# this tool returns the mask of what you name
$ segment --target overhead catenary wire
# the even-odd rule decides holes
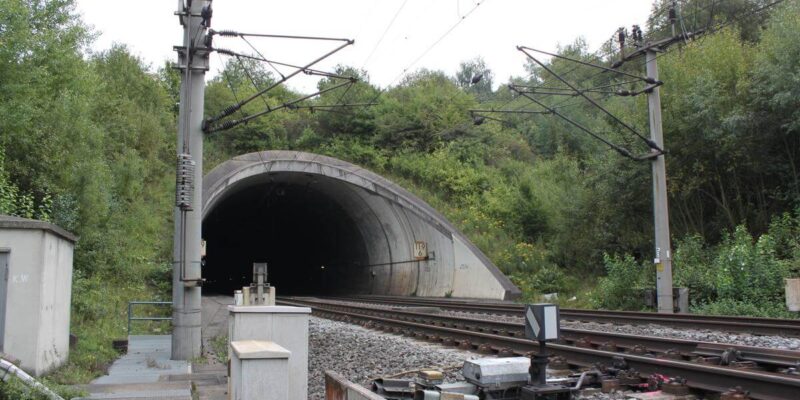
[[[245,36],[240,36],[240,37],[257,55],[263,59],[263,61],[267,63],[281,78],[285,78],[285,75],[279,70],[275,67],[274,63],[267,59],[266,58]]]
[[[723,22],[715,25],[710,22],[713,22],[713,16],[709,23],[703,30],[703,32],[708,31],[713,31],[718,30],[739,20],[740,20],[747,15],[755,14],[784,1],[785,0],[778,0],[749,11],[744,15],[739,15],[734,18],[730,18]],[[613,148],[621,154],[629,158],[636,159],[652,159],[654,153],[641,157],[633,157],[628,150],[622,151],[621,152],[618,146],[606,141],[597,135],[591,132],[586,128],[576,123],[563,115],[554,113],[556,115],[596,138],[597,139],[602,141]],[[515,90],[520,96],[526,98],[530,101],[546,108],[553,108],[553,106],[548,106],[540,100],[535,98],[528,93],[525,92],[524,87],[518,87],[518,90]],[[609,72],[623,72],[615,70],[623,64],[619,63],[611,68],[607,68],[587,78],[584,78],[583,81],[592,79],[598,75]],[[676,39],[679,38],[684,42],[690,38],[698,36],[696,33],[686,33],[685,24],[680,35],[674,35]],[[550,88],[555,90],[551,93],[544,93],[544,95],[556,95],[566,92],[566,88]],[[713,10],[716,4],[706,4],[703,10],[696,10],[695,13],[700,13],[704,10],[709,9]],[[573,91],[578,96],[578,92],[585,93],[591,92],[591,90],[581,89],[574,88],[577,90]],[[502,108],[515,101],[518,97],[510,99],[501,106]],[[578,69],[581,65],[577,65],[572,69],[571,69],[564,74],[565,75]],[[656,58],[659,58],[667,54],[666,47],[663,52],[657,55]],[[683,13],[679,13],[681,22],[688,17]],[[637,134],[641,138],[646,141],[651,148],[649,139]],[[558,103],[559,106],[567,102],[570,99],[568,98],[563,101]],[[499,120],[499,122],[507,122],[496,118],[487,117],[487,119]],[[578,60],[573,61],[579,61],[579,64],[586,65],[589,63]],[[560,55],[549,53],[548,55],[559,57]],[[526,107],[525,103],[516,109]],[[656,148],[658,154],[664,151]],[[498,112],[509,111],[514,111],[512,110],[503,110]],[[536,63],[543,67],[545,66],[540,63]],[[476,112],[481,111],[487,111],[485,110],[476,110]],[[569,58],[561,56],[561,58]],[[641,76],[636,78],[641,79]],[[666,7],[664,7],[665,11]]]
[[[581,65],[598,68],[603,72],[621,73],[606,67],[596,65],[551,53],[541,51],[519,45],[518,49],[544,70],[566,86],[566,88],[548,88],[552,90],[543,94],[550,95],[565,95],[580,96],[643,141],[650,148],[661,154],[663,150],[652,141],[641,134],[631,126],[603,107],[596,101],[587,95],[593,89],[579,89],[551,68],[528,52],[528,50],[538,52],[558,58],[577,63]],[[530,92],[523,89],[530,89],[529,85],[519,86],[511,84],[510,89],[549,111],[613,148],[621,154],[632,159],[643,159],[632,156],[629,151],[609,142],[580,124],[559,113],[555,109],[548,106],[540,99],[533,97]],[[650,79],[626,73],[620,74],[633,77],[638,80],[648,82],[652,87],[661,84]],[[610,87],[624,84],[629,82],[623,82],[616,84],[605,84],[597,87]]]
[[[552,72],[550,71],[537,60],[532,57],[527,51],[531,51],[547,55],[553,57],[577,63],[586,66],[603,70],[607,72],[611,72],[623,75],[643,81],[652,84],[657,83],[650,78],[640,76],[599,65],[593,64],[580,60],[553,53],[540,50],[525,46],[518,46],[517,49],[521,51],[543,68],[552,74]]]
[[[368,55],[362,64],[361,69],[364,69],[367,64],[375,53],[377,49],[382,42],[404,8],[408,2],[408,0],[404,0],[402,4],[397,9],[389,23],[386,27],[376,43],[373,47]]]
[[[685,31],[664,42],[668,43],[662,48],[663,52],[657,55],[656,59],[667,54],[666,48],[670,45],[676,42],[678,38],[685,40],[690,37],[694,37],[706,32],[718,30],[739,20],[746,15],[751,15],[777,5],[785,0],[777,0],[749,11],[744,15],[739,14],[736,18],[731,18],[719,24],[714,25],[710,24],[699,32],[686,33]],[[605,140],[574,121],[555,111],[554,114],[587,133],[609,145],[621,154],[627,157],[640,160],[647,159],[651,159],[659,154],[663,153],[663,150],[652,146],[649,139],[637,134],[641,138],[647,142],[650,147],[658,152],[640,157],[633,157],[630,152],[613,144]],[[511,89],[548,110],[553,111],[550,107],[522,90],[517,90],[510,84]],[[535,59],[533,60],[545,69],[547,69],[546,65]],[[634,57],[638,51],[633,54],[628,56],[626,60]],[[619,63],[613,67],[618,68],[623,63]],[[619,122],[619,120],[611,114],[611,117]],[[569,85],[563,78],[562,82]],[[706,7],[713,8],[713,4]],[[602,111],[606,110],[598,106]],[[532,56],[526,53],[529,58]],[[575,88],[577,93],[580,90]],[[602,70],[600,73],[607,72]],[[612,71],[619,72],[614,69]]]
[[[650,148],[660,152],[663,150],[652,140],[644,136],[631,126],[609,111],[593,99],[582,92],[579,89],[555,72],[544,63],[526,51],[527,48],[522,47],[518,47],[528,58],[532,60],[564,84],[568,86],[577,93],[577,94],[585,99],[605,114],[646,143]],[[652,85],[660,85],[660,83],[655,81],[650,78],[646,78],[646,81]],[[604,71],[607,68],[603,67]]]
[[[221,54],[217,53],[220,63],[223,67],[221,74],[227,83],[230,90],[234,98],[234,101],[239,102],[239,98],[236,90],[229,76],[226,68],[224,68],[224,62]],[[245,110],[241,109],[239,110],[245,117],[246,115]],[[241,64],[241,60],[239,60],[240,66]],[[242,66],[242,67],[244,71],[244,67]]]
[[[464,21],[473,13],[478,9],[478,7],[489,0],[476,1],[476,5],[465,14],[436,40],[427,47],[423,52],[404,68],[401,73],[396,76],[387,86],[391,86],[395,82],[408,72],[407,71],[423,58],[445,38],[451,33]]]
[[[784,1],[785,0],[779,0],[750,11],[744,15],[739,15],[736,17],[723,22],[716,26],[708,29],[710,31],[718,30],[739,20],[746,15],[757,13]],[[710,8],[714,7],[717,0],[712,0],[710,4],[706,4],[702,9],[694,12],[699,13]],[[695,37],[695,35],[682,32],[681,37],[684,40]],[[593,79],[597,76],[608,71],[601,71],[584,79],[584,81]],[[578,69],[581,65],[577,65],[565,73],[561,75],[564,76]],[[657,59],[666,55],[668,52],[665,48],[664,51],[657,55],[656,58]],[[504,107],[517,99],[518,98],[512,98],[501,107]],[[618,63],[611,68],[615,70],[620,67],[623,63]],[[566,103],[569,99],[565,100],[557,104],[560,105]],[[666,7],[662,7],[662,13],[668,9]],[[681,17],[685,19],[687,17],[681,12]],[[640,67],[644,66],[644,62],[642,62],[639,66]],[[521,107],[525,107],[524,103]]]
[[[585,56],[589,59],[596,59],[600,60],[613,54],[613,49],[604,50],[603,47],[605,44],[612,43],[613,45],[613,40],[616,35],[613,34],[611,38],[603,42],[604,44],[599,47],[592,53]],[[497,108],[501,109],[523,97],[517,96],[510,99]],[[561,75],[566,77],[581,67],[579,63]],[[527,75],[524,79],[530,79],[536,72],[534,71]],[[529,101],[516,108],[519,109],[531,104]],[[602,70],[601,72],[583,80],[587,80],[596,76],[603,72]],[[562,104],[567,101],[564,101],[559,104]]]
[[[618,90],[616,91],[607,91],[601,89],[606,89],[624,85],[633,84],[639,82],[638,80],[631,80],[629,81],[625,81],[600,85],[588,88],[580,89],[581,92],[590,93],[601,93],[625,96],[639,94],[643,91],[634,92],[632,93],[625,91]],[[549,94],[545,93],[535,92],[536,90],[540,90],[556,91],[552,95],[562,95],[577,96],[578,94],[570,88],[564,87],[553,87],[537,85],[527,85],[515,84],[516,87],[523,88],[534,91],[536,94]]]
[[[348,43],[353,41],[352,39],[315,36],[289,35],[273,34],[247,33],[230,30],[210,30],[210,34],[222,36],[255,37],[267,38],[288,39],[306,40],[325,41],[336,41]]]
[[[279,105],[274,107],[268,107],[264,110],[247,116],[240,119],[226,121],[218,125],[207,125],[205,133],[213,133],[218,131],[230,129],[241,124],[246,123],[256,118],[275,111],[286,108],[292,109],[295,104],[337,89],[352,83],[350,82],[345,82],[340,84],[330,87],[285,103]]]
[[[670,49],[673,44],[684,42],[689,39],[702,41],[709,34],[720,30],[738,21],[741,21],[744,17],[762,12],[785,1],[786,0],[777,0],[726,20],[715,25],[708,25],[701,29],[686,33],[673,37],[664,38],[659,41],[664,43],[655,46],[652,42],[644,46],[636,52],[621,60],[615,64],[614,68],[618,68],[636,58],[640,58],[647,46],[657,47],[658,53],[653,60],[657,60],[672,53]],[[645,59],[635,64],[636,68],[643,68],[647,62]],[[709,9],[708,5],[703,9]],[[713,3],[718,0],[712,0]]]
[[[257,83],[252,75],[245,65],[241,58],[242,57],[236,56],[236,58],[240,66],[247,77],[251,83],[254,89],[257,91],[259,90],[258,84]],[[261,98],[267,108],[269,107],[269,104],[267,100],[262,95]],[[237,103],[240,102],[236,98]]]
[[[224,49],[216,49],[218,53],[235,56],[239,60],[240,64],[252,82],[256,90],[259,90],[258,86],[250,75],[246,68],[241,62],[241,58],[246,58],[270,63],[270,65],[275,64],[297,68],[302,68],[302,67],[286,63],[268,60],[259,52],[259,57],[243,54]],[[330,73],[314,69],[308,68],[304,70],[305,74],[322,76],[337,79],[347,79],[351,84],[346,86],[344,93],[339,97],[338,104],[344,96],[354,85],[353,77]],[[267,107],[269,107],[264,96],[260,96]]]
[[[627,56],[615,65],[617,68],[627,62],[640,57],[649,49],[657,49],[662,52],[655,57],[658,58],[668,54],[668,48],[674,44],[683,42],[686,39],[695,39],[720,30],[746,17],[762,12],[779,4],[786,0],[776,0],[769,3],[761,5],[753,9],[739,13],[734,17],[729,18],[719,23],[715,24],[710,23],[702,28],[680,35],[672,36],[650,42],[646,44],[633,53]],[[643,66],[645,61],[638,65]]]
[[[266,93],[300,73],[339,51],[344,48],[354,43],[351,39],[340,45],[302,67],[297,69],[288,75],[265,88],[260,90],[247,98],[225,109],[217,115],[206,119],[204,126],[212,124],[221,119],[234,113],[240,108],[258,97]]]
[[[302,72],[308,75],[313,75],[336,78],[349,79],[350,77],[324,71],[312,68],[306,68],[302,66],[267,59],[243,53],[235,52],[227,49],[219,48],[214,48],[213,50],[224,55],[238,57],[257,61],[268,62],[273,64],[292,68],[301,69]]]
[[[426,48],[422,53],[413,60],[396,76],[387,84],[387,89],[407,73],[410,68],[411,68],[424,57],[445,38],[451,33],[465,20],[482,4],[488,0],[476,1],[476,5],[465,14],[455,23]],[[379,90],[375,97],[370,102],[375,102],[378,100],[385,90]]]
[[[517,92],[522,96],[526,97],[543,108],[551,114],[555,115],[589,135],[595,139],[603,143],[623,156],[636,161],[648,160],[664,153],[660,150],[642,156],[635,156],[628,150],[620,146],[613,143],[592,131],[581,124],[571,119],[557,110],[550,107],[541,101],[523,92]],[[511,90],[516,91],[513,85],[508,85]]]

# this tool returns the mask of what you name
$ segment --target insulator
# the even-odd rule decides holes
[[[224,30],[220,31],[215,31],[215,34],[222,36],[239,36],[238,32],[237,32],[230,30]]]
[[[235,55],[232,51],[227,49],[221,48],[214,48],[214,50],[221,54],[223,54],[233,56]]]
[[[192,210],[194,197],[194,188],[195,162],[190,154],[179,154],[177,158],[176,185],[176,205],[182,209],[187,210]]]
[[[625,157],[630,158],[634,158],[632,154],[626,149],[616,146],[614,146],[614,148],[617,152]]]
[[[235,104],[226,108],[223,113],[225,116],[230,115],[237,111],[241,106],[240,104]]]

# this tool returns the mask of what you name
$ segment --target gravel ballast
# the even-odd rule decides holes
[[[444,371],[446,383],[464,380],[460,373],[464,360],[488,357],[492,357],[429,343],[365,328],[360,326],[311,316],[309,323],[309,399],[316,400],[325,399],[324,371],[332,369],[352,382],[369,388],[374,378],[422,369],[432,369]],[[576,400],[620,400],[628,398],[624,393],[599,394],[596,390],[591,393],[577,394]],[[412,377],[413,373],[405,376]]]
[[[425,368],[443,370],[446,381],[451,382],[461,378],[460,371],[464,360],[482,358],[479,354],[419,341],[400,336],[367,329],[360,326],[311,316],[309,323],[309,399],[325,399],[324,370],[332,370],[342,375],[354,383],[369,387],[374,378]]]

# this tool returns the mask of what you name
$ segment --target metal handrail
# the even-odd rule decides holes
[[[130,301],[128,304],[128,318],[127,331],[130,336],[131,329],[131,322],[134,321],[148,320],[157,321],[161,321],[172,320],[172,317],[133,317],[133,305],[152,305],[163,306],[167,305],[171,306],[173,302],[157,301]]]

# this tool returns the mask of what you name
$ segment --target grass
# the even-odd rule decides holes
[[[223,363],[227,363],[229,357],[228,350],[229,352],[228,341],[228,335],[218,335],[213,338],[210,342],[211,349],[216,355],[219,361]]]
[[[73,305],[70,331],[78,337],[77,345],[70,351],[68,362],[48,375],[49,380],[56,383],[69,385],[87,383],[93,379],[104,374],[109,366],[121,354],[112,348],[112,340],[127,338],[127,309],[129,301],[140,300],[152,300],[165,298],[161,291],[150,287],[142,281],[133,282],[99,274],[89,278],[78,277],[73,284]],[[149,322],[134,325],[134,333],[169,333],[169,321]],[[137,315],[164,315],[164,307],[157,310],[137,310]]]
[[[31,388],[15,377],[10,377],[4,381],[0,381],[0,400],[49,400],[47,396],[43,393]],[[65,399],[70,399],[78,397],[82,397],[88,395],[85,391],[75,389],[69,386],[61,385],[44,378],[39,381],[41,383],[60,396]]]

